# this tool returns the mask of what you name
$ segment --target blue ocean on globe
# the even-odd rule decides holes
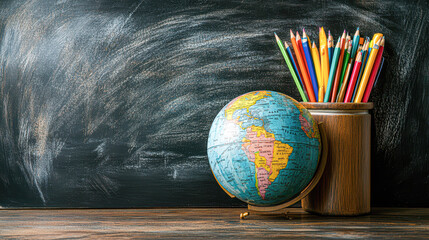
[[[239,96],[226,105],[219,113],[214,120],[210,130],[207,149],[210,166],[216,179],[222,188],[239,199],[249,204],[259,206],[269,206],[279,204],[288,200],[299,194],[310,182],[316,170],[321,147],[319,130],[316,122],[309,113],[299,102],[284,94],[272,91],[256,91]]]

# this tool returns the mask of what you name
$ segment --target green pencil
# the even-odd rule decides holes
[[[339,85],[339,89],[340,89],[344,79],[345,74],[350,57],[351,49],[351,45],[350,47],[351,41],[349,41],[345,54],[343,63],[343,67],[342,69],[340,81]]]
[[[324,98],[324,102],[329,102],[330,95],[332,87],[337,66],[341,49],[340,47],[341,37],[340,37],[337,42],[334,53],[332,59],[328,81],[328,83],[325,94]]]
[[[291,74],[297,87],[303,102],[308,102],[308,101],[304,93],[297,76],[295,72],[292,64],[288,56],[280,39],[277,35],[278,34],[274,33],[277,43],[283,56]]]

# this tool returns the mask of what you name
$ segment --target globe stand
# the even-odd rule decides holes
[[[299,201],[308,195],[314,188],[317,185],[321,178],[325,169],[328,153],[328,143],[323,125],[324,124],[320,123],[318,125],[321,137],[322,153],[319,159],[317,169],[312,179],[305,189],[297,196],[290,200],[284,203],[278,205],[265,207],[250,205],[248,205],[248,212],[240,213],[240,219],[244,219],[250,215],[249,211],[262,212],[276,212],[280,210],[283,210]],[[224,190],[229,196],[234,197],[233,195],[224,189]],[[287,211],[285,214],[287,215]]]

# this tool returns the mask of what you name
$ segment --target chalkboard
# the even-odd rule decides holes
[[[372,201],[374,206],[429,207],[429,128],[428,6],[425,1],[233,1],[169,1],[99,0],[95,1],[73,0],[2,0],[0,6],[0,205],[4,208],[37,207],[135,207],[190,206],[243,206],[240,201],[229,198],[218,186],[211,173],[206,154],[206,143],[211,122],[221,108],[233,98],[249,91],[266,89],[283,92],[299,100],[299,95],[274,40],[273,31],[287,41],[289,29],[299,30],[305,27],[310,37],[317,42],[318,26],[326,26],[337,38],[344,28],[353,33],[359,25],[362,34],[370,36],[377,32],[385,33],[386,39],[384,70],[371,98],[374,103],[372,133]]]

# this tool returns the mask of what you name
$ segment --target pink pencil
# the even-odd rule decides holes
[[[384,41],[385,43],[384,36],[380,44],[379,50],[377,54],[377,57],[375,61],[373,69],[370,76],[370,79],[366,88],[364,94],[362,101],[363,102],[368,102],[368,100],[374,84],[382,58],[382,54],[384,49]]]
[[[352,74],[350,78],[350,82],[348,86],[348,87],[344,100],[345,103],[350,102],[354,89],[359,72],[361,64],[362,64],[362,52],[359,52],[356,57],[355,64],[353,69]]]

